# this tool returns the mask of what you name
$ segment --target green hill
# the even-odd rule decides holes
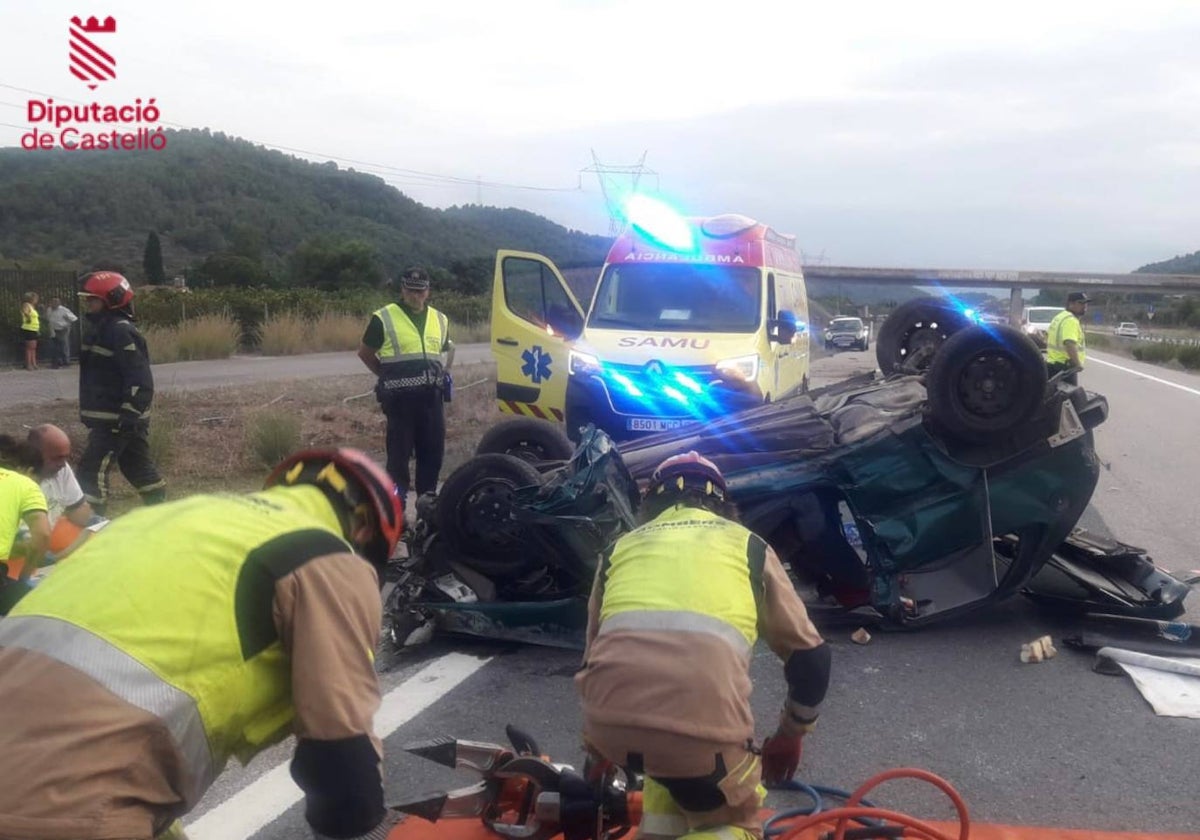
[[[143,253],[150,230],[159,233],[167,276],[198,268],[216,254],[236,268],[238,259],[250,261],[277,284],[294,282],[298,263],[306,264],[357,241],[361,246],[354,256],[372,263],[376,271],[391,273],[410,263],[423,263],[458,275],[488,273],[497,247],[540,251],[564,265],[600,264],[609,245],[609,238],[572,231],[527,211],[474,206],[436,210],[417,203],[376,176],[338,167],[332,162],[317,164],[204,129],[170,133],[165,151],[92,152],[0,150],[0,259],[26,267],[79,267],[112,262],[141,279]]]
[[[1135,271],[1142,273],[1179,274],[1200,274],[1200,250],[1183,256],[1176,256],[1170,259],[1145,265]]]

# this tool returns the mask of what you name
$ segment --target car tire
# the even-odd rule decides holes
[[[970,319],[945,299],[918,299],[908,301],[898,306],[884,322],[876,339],[876,355],[879,368],[885,376],[894,373],[919,373],[928,368],[939,347],[950,337],[971,323]]]
[[[545,420],[524,417],[504,421],[493,426],[485,432],[475,450],[476,455],[492,454],[496,453],[513,455],[532,463],[567,460],[573,455],[574,447],[557,425]]]
[[[434,514],[434,523],[440,536],[462,554],[505,563],[521,555],[523,548],[521,538],[523,529],[512,522],[509,516],[517,488],[541,484],[541,473],[528,461],[514,455],[489,453],[476,456],[459,467],[447,478],[438,494]]]
[[[971,326],[956,333],[946,340],[934,357],[925,376],[930,416],[937,426],[956,438],[970,443],[985,443],[1010,434],[1032,418],[1042,404],[1048,377],[1045,363],[1036,346],[1019,330],[1006,326],[983,327]]]

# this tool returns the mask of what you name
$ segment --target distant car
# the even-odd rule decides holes
[[[1140,333],[1138,325],[1132,322],[1121,322],[1114,330],[1114,335],[1122,337],[1138,338]]]
[[[836,349],[853,348],[861,350],[867,350],[869,346],[870,328],[862,319],[855,317],[844,317],[831,320],[824,333],[825,349]]]
[[[1050,307],[1034,306],[1025,308],[1023,315],[1022,326],[1023,331],[1034,341],[1037,346],[1044,349],[1046,346],[1047,330],[1051,321],[1064,308],[1052,306]]]

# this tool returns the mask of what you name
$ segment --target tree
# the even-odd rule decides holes
[[[145,247],[143,257],[143,267],[146,280],[153,285],[161,285],[166,283],[166,276],[164,267],[160,240],[158,234],[154,231],[150,231]]]
[[[302,242],[292,255],[291,262],[292,279],[295,284],[330,291],[353,286],[377,286],[385,279],[379,257],[373,247],[361,240],[329,236],[317,236]]]
[[[274,278],[259,262],[237,254],[222,252],[208,257],[197,268],[194,275],[197,285],[249,287],[265,287],[275,285]]]

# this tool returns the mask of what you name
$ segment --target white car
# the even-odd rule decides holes
[[[1045,348],[1048,326],[1056,315],[1064,309],[1060,306],[1034,306],[1025,308],[1022,321],[1022,328],[1035,342],[1040,348]]]
[[[1114,335],[1124,337],[1138,338],[1140,334],[1138,324],[1131,322],[1121,322],[1114,330]]]
[[[856,317],[838,317],[830,321],[824,333],[825,346],[827,350],[852,348],[865,351],[869,348],[870,326],[861,319]]]

